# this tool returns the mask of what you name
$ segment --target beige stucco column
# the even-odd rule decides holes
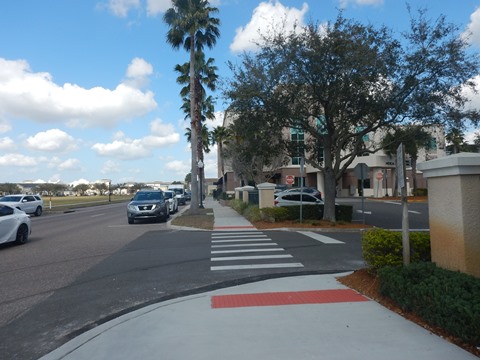
[[[243,202],[249,203],[249,194],[248,196],[249,191],[253,191],[255,188],[252,186],[245,186],[242,188],[243,194]]]
[[[468,153],[461,153],[418,164],[418,168],[428,180],[429,217],[431,238],[432,260],[439,266],[452,270],[458,270],[480,278],[480,154]]]
[[[274,196],[275,184],[269,183],[263,183],[258,185],[257,186],[257,187],[259,191],[259,209],[263,208],[272,207],[274,206]]]
[[[235,199],[238,200],[242,200],[243,193],[242,192],[243,188],[242,187],[238,187],[234,189],[235,191]]]

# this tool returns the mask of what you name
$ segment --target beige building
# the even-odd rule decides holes
[[[360,163],[366,164],[369,168],[368,177],[364,182],[364,196],[375,197],[392,196],[395,183],[395,159],[387,155],[382,150],[373,154],[367,153],[363,156],[358,156],[347,169],[337,187],[337,196],[341,197],[354,196],[360,196],[359,189],[361,185],[354,173],[355,166]],[[445,135],[442,127],[437,126],[429,128],[432,139],[429,149],[420,149],[417,164],[433,159],[445,157]],[[285,186],[287,176],[293,176],[295,180],[293,186],[300,186],[301,167],[299,158],[292,157],[287,165],[279,168],[269,182]],[[235,188],[246,185],[235,173],[228,159],[223,159],[224,163],[225,173],[221,173],[221,160],[219,156],[218,160],[218,178],[217,185],[220,189],[224,180],[227,193],[233,193]],[[304,186],[314,187],[324,193],[324,179],[322,170],[316,168],[310,165],[305,165],[303,181]],[[365,135],[364,140],[366,149],[376,149],[386,132],[379,131]],[[293,141],[304,142],[304,133],[288,129],[283,133]],[[410,160],[407,155],[407,191],[410,196],[413,185],[412,169],[410,165]],[[417,170],[417,188],[426,188],[426,182],[421,173]],[[233,119],[225,117],[223,126],[227,128]]]

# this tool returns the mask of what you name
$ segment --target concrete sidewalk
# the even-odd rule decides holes
[[[407,359],[458,360],[478,358],[339,283],[335,278],[347,274],[296,276],[267,280],[175,299],[148,306],[103,324],[77,337],[41,359],[46,360],[98,360],[102,359],[129,360],[169,360],[202,359],[215,360],[276,359],[329,359],[402,360]],[[252,224],[229,207],[223,207],[217,202],[207,199],[204,207],[213,209],[215,218],[215,231],[236,231],[255,230]]]

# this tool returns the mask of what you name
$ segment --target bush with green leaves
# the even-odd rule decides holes
[[[287,208],[283,207],[271,207],[267,208],[263,208],[259,211],[261,211],[261,219],[267,222],[281,222],[287,220],[288,220],[289,213]]]
[[[417,263],[404,267],[388,267],[379,269],[378,274],[380,285],[380,292],[393,300],[405,311],[413,312],[430,324],[441,328],[466,342],[476,346],[480,346],[480,279],[463,273],[451,271],[437,267],[432,263]]]
[[[388,266],[399,266],[403,264],[403,254],[402,233],[400,232],[387,230],[378,228],[364,232],[361,242],[363,257],[370,272],[375,272],[379,269]],[[413,263],[431,261],[430,236],[428,232],[412,232],[409,234],[410,246],[410,261]]]
[[[242,215],[245,210],[249,205],[248,203],[238,199],[232,199],[234,200],[230,200],[229,205],[240,214]]]

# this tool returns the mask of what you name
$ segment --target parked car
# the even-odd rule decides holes
[[[185,200],[187,201],[191,201],[191,191],[186,191],[184,197],[185,195]]]
[[[175,195],[175,192],[170,190],[166,190],[168,191],[164,191],[166,201],[169,207],[170,214],[171,213],[176,213],[178,210],[178,201]]]
[[[290,191],[292,192],[284,192],[280,194],[275,198],[274,203],[275,207],[292,206],[299,206],[301,203],[305,205],[319,204],[323,204],[323,200],[318,196],[313,194],[297,192]]]
[[[40,195],[13,194],[15,195],[7,195],[0,198],[0,204],[5,204],[16,208],[25,212],[29,214],[33,214],[36,216],[40,216],[43,212],[43,207],[44,205],[43,200]]]
[[[0,204],[0,244],[10,242],[15,242],[18,244],[22,244],[26,243],[31,232],[31,221],[30,216],[23,211],[11,206],[3,204]]]
[[[127,218],[129,224],[133,224],[136,219],[154,219],[158,221],[166,221],[170,215],[169,208],[166,201],[164,193],[162,190],[140,190],[135,195],[127,206]]]
[[[179,184],[173,184],[168,186],[168,190],[173,191],[175,192],[177,199],[179,205],[184,205],[186,204],[186,200],[185,193],[186,191],[183,185]]]
[[[320,198],[321,200],[322,196],[321,192],[317,189],[313,187],[304,187],[302,188],[292,188],[284,190],[280,192],[275,193],[275,196],[277,196],[281,194],[295,192],[301,192],[311,194],[316,196]]]

